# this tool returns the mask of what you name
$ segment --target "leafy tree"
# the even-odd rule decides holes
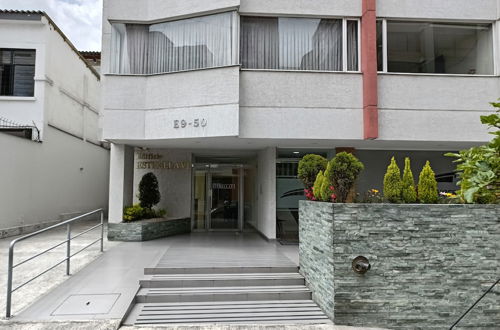
[[[460,188],[457,192],[463,202],[470,203],[500,203],[500,103],[493,102],[492,105],[497,109],[495,113],[487,116],[481,116],[481,123],[487,125],[494,137],[487,145],[472,148],[455,153],[447,153],[446,156],[455,157],[460,178],[459,184]]]
[[[388,201],[392,203],[397,203],[401,201],[402,188],[402,184],[401,175],[400,169],[397,164],[393,156],[385,174],[383,184],[383,190],[384,198]]]
[[[159,191],[158,182],[156,176],[151,172],[144,174],[139,184],[139,194],[140,206],[147,209],[150,209],[160,201],[161,196]]]
[[[323,157],[318,155],[312,154],[308,154],[303,157],[299,162],[298,167],[298,177],[304,184],[306,189],[310,189],[313,186],[319,172],[320,171],[325,171],[327,164],[327,160]]]
[[[414,179],[410,164],[410,158],[406,156],[405,161],[405,166],[403,174],[402,185],[402,192],[401,196],[403,201],[406,203],[412,203],[416,202],[417,198],[415,187]]]
[[[422,170],[419,176],[418,189],[418,198],[421,203],[432,204],[437,203],[438,199],[438,194],[437,183],[434,172],[431,167],[429,161],[427,161]]]
[[[363,163],[357,159],[354,155],[346,152],[340,152],[329,162],[330,170],[327,176],[328,184],[328,188],[333,185],[333,190],[335,193],[336,201],[341,203],[345,202],[348,196],[349,192],[353,187],[357,178],[364,167]],[[332,191],[329,196],[333,193]]]

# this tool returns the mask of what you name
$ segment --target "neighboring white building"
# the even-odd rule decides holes
[[[88,211],[107,206],[109,158],[109,151],[101,142],[101,131],[99,124],[101,85],[99,73],[89,65],[66,37],[45,13],[37,11],[16,11],[0,10],[0,147],[3,151],[0,164],[0,237],[26,231]]]
[[[191,217],[193,230],[243,229],[251,225],[271,240],[277,237],[277,218],[282,222],[293,222],[300,187],[295,177],[298,157],[313,151],[331,157],[337,150],[353,150],[366,166],[358,186],[359,193],[371,188],[381,188],[382,178],[391,155],[396,155],[401,166],[403,157],[411,156],[415,177],[428,158],[437,174],[453,172],[454,165],[442,153],[483,143],[490,139],[478,116],[492,112],[489,102],[500,97],[499,58],[499,27],[500,0],[397,0],[341,0],[335,1],[275,0],[223,0],[213,1],[191,0],[104,0],[102,61],[103,89],[103,138],[111,142],[110,222],[121,222],[123,206],[132,204],[141,175],[151,170],[158,175],[162,196],[160,204],[170,217]]]

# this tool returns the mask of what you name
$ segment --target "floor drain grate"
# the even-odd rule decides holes
[[[100,314],[108,314],[120,295],[121,294],[77,294],[75,295],[71,295],[63,301],[63,303],[56,308],[52,313],[52,315],[77,315]]]

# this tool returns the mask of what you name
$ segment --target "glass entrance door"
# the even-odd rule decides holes
[[[203,164],[196,165],[193,172],[192,230],[242,230],[243,218],[243,167],[235,165]]]

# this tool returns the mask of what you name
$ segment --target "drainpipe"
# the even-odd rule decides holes
[[[372,140],[378,138],[378,102],[377,79],[377,55],[376,8],[376,0],[362,0],[361,36],[361,66],[363,77],[363,134],[365,140]]]

